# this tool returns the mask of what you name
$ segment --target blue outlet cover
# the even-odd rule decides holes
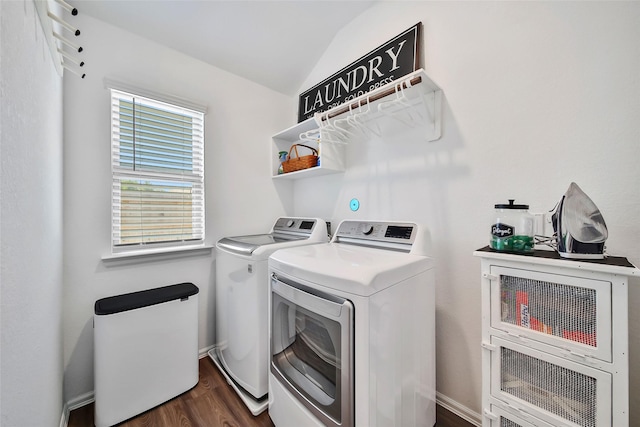
[[[356,211],[359,209],[360,205],[360,203],[358,199],[354,198],[350,200],[350,209],[355,212]]]

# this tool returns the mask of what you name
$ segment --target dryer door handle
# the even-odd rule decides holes
[[[332,300],[340,300],[335,302],[321,297],[289,284],[285,283],[276,277],[272,276],[272,291],[280,296],[284,299],[296,305],[326,317],[330,317],[339,320],[343,315],[343,307],[352,305],[349,301],[332,295]]]

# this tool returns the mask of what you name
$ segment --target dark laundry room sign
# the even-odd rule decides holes
[[[303,93],[299,96],[298,122],[302,122],[318,112],[326,111],[406,75],[419,68],[419,62],[421,27],[420,22],[326,79]]]

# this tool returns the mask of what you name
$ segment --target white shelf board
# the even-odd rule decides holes
[[[321,176],[331,174],[340,173],[344,171],[333,169],[328,168],[324,168],[321,166],[317,166],[311,168],[282,174],[273,176],[274,179],[287,180],[293,180],[312,177]]]
[[[280,132],[272,137],[274,139],[283,140],[293,142],[297,142],[299,139],[300,133],[309,131],[314,129],[318,129],[318,126],[313,117],[310,118],[302,122],[296,124]]]

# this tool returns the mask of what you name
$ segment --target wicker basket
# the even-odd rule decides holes
[[[282,162],[283,169],[284,173],[292,172],[309,168],[313,167],[317,165],[318,155],[317,150],[311,147],[301,144],[295,144],[291,146],[291,147],[286,161]],[[297,146],[308,148],[307,149],[311,150],[313,154],[309,155],[299,156]],[[292,152],[296,152],[295,153],[296,158],[292,157]]]

